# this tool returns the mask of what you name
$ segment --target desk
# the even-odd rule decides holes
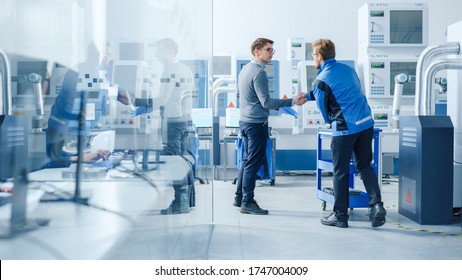
[[[149,178],[156,182],[162,183],[167,182],[178,184],[184,183],[187,179],[186,175],[191,168],[189,164],[181,156],[160,156],[160,161],[164,162],[156,164],[158,168],[145,173]],[[29,174],[29,179],[32,181],[66,181],[62,176],[63,171],[69,170],[69,168],[56,168],[52,169],[43,169]],[[129,180],[138,179],[134,176],[126,176],[122,177],[120,172],[115,169],[110,169],[106,175],[100,178],[88,179],[83,179],[83,181],[96,181]],[[133,169],[134,165],[130,160],[122,161],[121,166],[128,169]],[[193,162],[194,162],[191,156],[184,156]],[[74,168],[76,166],[72,164],[70,168]],[[141,163],[139,163],[139,168],[141,168]]]
[[[105,178],[86,180],[82,180],[82,194],[90,193],[90,198],[92,207],[70,202],[54,202],[40,203],[33,209],[28,209],[28,219],[39,218],[46,218],[51,219],[49,225],[18,235],[13,239],[0,239],[0,259],[102,259],[114,245],[132,229],[136,221],[147,211],[151,210],[167,187],[172,183],[186,180],[190,166],[185,160],[177,156],[163,156],[164,164],[159,164],[157,169],[145,173],[147,177],[156,183],[158,187],[154,188],[144,181],[137,177],[128,177],[124,179],[112,180]],[[30,174],[30,180],[39,182],[33,184],[52,184],[61,189],[73,193],[75,181],[61,179],[61,169],[44,169]],[[10,204],[0,207],[0,223],[9,222]]]
[[[228,169],[227,162],[227,144],[230,142],[236,143],[235,142],[238,138],[238,136],[225,136],[223,142],[224,140],[224,147],[225,151],[224,156],[224,181],[228,180],[227,179],[227,167]],[[270,138],[272,141],[272,150],[273,170],[273,175],[275,175],[276,165],[276,138],[274,137],[270,137]]]

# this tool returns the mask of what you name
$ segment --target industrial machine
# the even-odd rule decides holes
[[[432,45],[425,49],[419,59],[417,69],[415,111],[416,116],[404,118],[402,127],[400,131],[400,138],[404,141],[400,146],[400,187],[399,212],[420,223],[426,223],[439,224],[452,222],[452,214],[454,210],[459,211],[462,204],[461,183],[462,176],[461,159],[460,121],[462,112],[459,107],[461,74],[462,67],[461,50],[462,34],[461,30],[462,22],[458,22],[448,27],[448,43],[444,43]],[[444,69],[448,71],[447,95],[448,105],[448,116],[435,116],[435,93],[434,86],[436,74]],[[433,173],[438,182],[425,177]],[[434,127],[426,134],[424,127]],[[411,169],[421,166],[418,173]],[[435,147],[445,147],[435,151]],[[435,59],[438,57],[449,57],[441,59]],[[413,153],[405,153],[412,149]],[[401,160],[404,164],[401,169]]]
[[[395,75],[402,74],[415,76],[418,58],[428,44],[428,8],[426,3],[418,2],[395,2],[391,3],[373,2],[367,2],[358,11],[358,65],[357,69],[377,125],[386,129],[389,125],[391,115],[393,95],[394,95]],[[412,115],[414,107],[415,83],[410,83],[403,84],[401,103],[401,115]]]
[[[389,47],[412,48],[425,48],[428,44],[428,7],[426,3],[422,2],[394,2],[390,3],[380,2],[366,2],[358,11],[358,42],[361,48],[367,47],[376,48]]]
[[[11,216],[6,227],[0,229],[0,237],[5,238],[14,237],[16,234],[32,230],[48,224],[49,220],[45,219],[31,221],[26,218],[26,211],[28,188],[28,174],[29,170],[28,153],[28,141],[27,124],[28,118],[25,116],[12,116],[11,72],[10,63],[7,54],[0,48],[0,74],[2,78],[0,91],[2,106],[0,112],[0,145],[2,148],[0,154],[0,182],[9,179],[13,179],[13,189],[11,201]]]
[[[0,115],[0,146],[3,147],[0,151],[0,182],[14,177],[18,171],[17,169],[20,167],[21,163],[27,168],[28,162],[27,163],[28,151],[28,140],[26,128],[27,126],[27,118],[24,116]]]
[[[306,75],[300,75],[300,71],[299,64],[312,61],[312,42],[316,38],[298,37],[289,37],[287,44],[287,51],[288,49],[287,58],[289,62],[290,60],[291,68],[292,92],[290,97],[297,95],[302,87],[302,84],[309,83],[310,85],[312,80],[305,79]],[[304,106],[295,108],[299,116],[294,117],[292,121],[292,134],[302,134],[304,131],[304,117],[305,112],[304,108],[311,106],[309,105]]]
[[[214,107],[214,116],[225,116],[226,109],[230,103],[237,105],[238,101],[236,90],[237,76],[237,67],[235,53],[217,53],[213,56],[210,69],[213,74],[212,96],[208,100],[209,107]]]
[[[376,127],[380,127],[383,131],[382,136],[388,138],[382,141],[382,165],[384,174],[392,174],[397,171],[395,167],[399,157],[398,129],[392,125],[398,125],[397,119],[401,116],[409,116],[414,114],[415,102],[415,83],[411,82],[402,83],[401,94],[399,101],[399,116],[393,110],[395,79],[396,75],[416,76],[417,62],[421,53],[428,45],[429,13],[427,4],[423,2],[367,2],[358,9],[358,52],[357,69],[359,77],[372,112]]]
[[[462,63],[462,53],[461,49],[462,43],[462,21],[460,21],[447,27],[447,38],[448,42],[456,42],[459,46],[458,51],[456,51],[457,47],[455,47],[453,53],[449,57],[456,60],[450,68],[455,70],[448,70],[447,94],[447,113],[451,118],[451,120],[454,126],[454,155],[453,159],[454,169],[454,188],[453,199],[454,201],[453,206],[456,208],[462,208],[462,111],[460,107],[461,102],[462,102],[460,93],[462,88],[462,72],[459,64]]]
[[[15,115],[21,115],[30,116],[32,121],[29,125],[34,129],[40,130],[45,126],[47,117],[49,114],[51,107],[47,105],[54,100],[48,98],[50,93],[49,82],[49,72],[47,68],[48,63],[46,60],[36,59],[14,54],[8,54],[11,68],[11,84],[12,106],[12,113]]]
[[[453,145],[453,135],[454,129],[451,120],[448,116],[401,116],[400,121],[400,142],[399,153],[400,157],[399,180],[399,213],[420,224],[452,224],[453,204],[453,171],[452,167]],[[445,148],[435,152],[435,147],[440,146]]]
[[[136,109],[134,105],[136,100],[131,100],[131,105],[125,105],[115,100],[111,100],[111,106],[114,110],[111,113],[105,120],[105,126],[115,129],[116,135],[115,149],[149,149],[158,150],[162,149],[162,134],[161,130],[162,124],[162,118],[160,108],[153,110],[153,87],[158,86],[159,82],[145,80],[144,76],[149,76],[146,65],[143,61],[133,60],[122,60],[113,62],[112,79],[112,85],[118,88],[118,91],[124,91],[128,97],[132,96],[136,99],[143,100],[150,100],[150,107],[151,113],[141,114],[136,117],[134,113]],[[160,73],[157,73],[157,77],[160,77]]]

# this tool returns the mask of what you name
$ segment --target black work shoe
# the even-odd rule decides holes
[[[241,207],[242,202],[240,201],[234,200],[233,205],[233,206],[237,207]]]
[[[260,208],[256,201],[254,201],[244,204],[241,205],[241,209],[240,212],[245,214],[264,215],[268,215],[269,213],[269,211]]]
[[[383,206],[383,202],[379,202],[375,204],[369,209],[369,217],[372,223],[372,227],[379,227],[385,224],[386,220],[385,215],[386,217],[386,211]]]
[[[326,217],[324,217],[321,219],[321,223],[324,225],[330,226],[334,226],[342,228],[346,228],[348,227],[348,223],[347,220],[343,221],[338,219],[334,211],[331,214]]]

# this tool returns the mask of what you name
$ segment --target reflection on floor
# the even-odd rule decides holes
[[[462,232],[460,216],[455,218],[452,225],[437,226],[419,225],[398,213],[398,184],[394,182],[382,185],[383,201],[388,212],[387,223],[379,228],[372,228],[366,214],[367,208],[354,209],[350,212],[349,229],[322,226],[320,222],[322,216],[330,213],[332,206],[328,204],[326,211],[322,212],[321,203],[317,198],[315,176],[304,175],[302,176],[277,176],[275,187],[264,183],[257,183],[256,198],[261,207],[270,210],[269,216],[258,216],[242,214],[232,204],[235,186],[229,181],[216,181],[208,185],[197,185],[198,200],[196,208],[189,214],[166,216],[159,215],[159,209],[153,209],[142,218],[134,229],[106,255],[106,259],[207,259],[232,260],[283,259],[288,260],[313,259],[322,260],[345,259],[370,259],[374,260],[405,259],[419,260],[424,259],[462,259]],[[163,206],[167,206],[170,199],[167,197]]]

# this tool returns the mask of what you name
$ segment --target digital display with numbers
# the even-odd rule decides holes
[[[370,66],[372,66],[370,67],[374,69],[377,68],[385,68],[385,63],[383,62],[371,62]]]
[[[384,11],[382,10],[373,10],[371,11],[370,12],[370,16],[373,17],[384,17]]]

